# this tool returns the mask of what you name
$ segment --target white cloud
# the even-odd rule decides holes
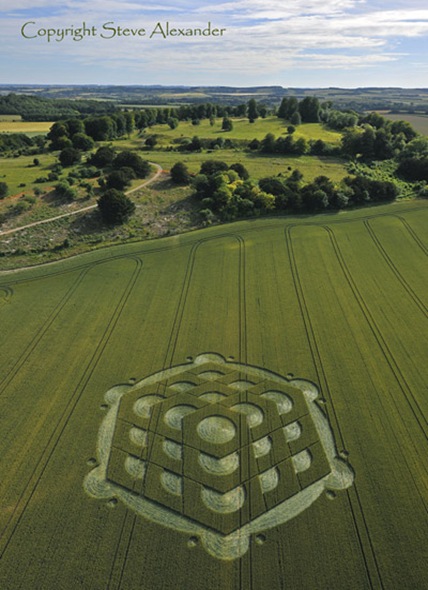
[[[167,0],[163,2],[136,0],[67,0],[52,6],[52,0],[13,0],[0,0],[0,11],[6,11],[0,22],[0,35],[9,48],[9,55],[35,60],[41,55],[52,60],[58,55],[58,62],[65,58],[82,66],[92,67],[98,63],[111,71],[146,72],[146,84],[161,71],[166,77],[168,72],[175,77],[181,75],[185,84],[187,75],[194,77],[198,71],[208,76],[207,63],[210,71],[236,72],[237,82],[240,74],[252,71],[264,75],[268,72],[282,72],[284,68],[313,69],[333,69],[372,68],[406,60],[406,39],[422,39],[428,32],[428,10],[422,9],[420,0],[393,0],[388,3],[388,10],[381,9],[386,3],[382,0],[234,0],[213,5],[212,0]],[[80,42],[66,41],[48,45],[43,39],[25,40],[18,34],[25,18],[36,21],[38,26],[60,28],[85,23],[100,26],[107,21],[114,21],[124,26],[149,28],[159,21],[169,20],[173,26],[200,27],[210,20],[213,25],[228,28],[222,39],[135,39],[123,38],[106,41],[90,38]],[[417,77],[416,62],[421,62],[422,56],[407,61]],[[33,9],[35,17],[29,18]]]
[[[208,11],[212,13],[222,13],[231,15],[235,18],[252,18],[257,19],[264,18],[264,14],[271,14],[277,17],[286,17],[298,14],[338,14],[364,3],[364,0],[289,0],[285,2],[282,0],[238,0],[236,1],[214,4],[208,7]],[[207,7],[197,9],[197,12],[207,11]]]

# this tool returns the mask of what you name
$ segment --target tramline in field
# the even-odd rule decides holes
[[[428,583],[424,554],[427,534],[426,355],[426,204],[418,201],[332,215],[246,221],[157,241],[116,246],[46,266],[0,274],[0,498],[0,588],[61,588],[254,590],[290,588],[423,589]]]

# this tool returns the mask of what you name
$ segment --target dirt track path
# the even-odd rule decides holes
[[[4,231],[0,231],[0,237],[6,235],[14,233],[29,228],[39,225],[47,223],[66,217],[79,214],[96,208],[98,206],[95,204],[70,212],[59,215],[46,219],[38,221],[22,226]],[[161,166],[152,162],[148,162],[153,166],[157,167],[157,170],[153,177],[150,178],[146,181],[134,188],[129,190],[124,194],[128,195],[154,182],[159,178],[163,171]]]

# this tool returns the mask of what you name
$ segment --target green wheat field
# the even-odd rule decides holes
[[[427,552],[427,351],[427,203],[416,201],[330,215],[256,219],[153,241],[119,245],[44,266],[0,274],[0,582],[1,590],[74,589],[103,590],[336,590],[421,590],[428,587]],[[150,493],[166,506],[162,511],[168,525],[138,512],[117,493],[96,498],[85,483],[109,451],[103,446],[102,427],[112,406],[106,393],[130,389],[147,377],[174,366],[190,367],[199,354],[265,370],[273,375],[308,380],[321,392],[316,404],[330,426],[337,457],[352,476],[352,483],[336,492],[326,491],[288,522],[272,522],[259,534],[249,534],[249,548],[240,556],[215,556],[207,550],[200,536],[171,525],[178,512],[166,491]],[[111,457],[108,475],[137,495],[132,482],[118,476]],[[199,502],[197,485],[184,498]],[[125,460],[127,442],[114,456]],[[216,528],[215,512],[211,523],[201,525]],[[270,510],[268,501],[260,510]]]

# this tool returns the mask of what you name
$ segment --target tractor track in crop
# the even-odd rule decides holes
[[[239,245],[239,291],[238,295],[239,307],[239,346],[240,362],[246,362],[247,356],[246,317],[245,282],[245,243],[242,237],[236,234],[224,234],[199,240],[192,244],[188,257],[182,285],[167,346],[164,363],[165,368],[171,366],[176,354],[176,349],[193,275],[197,253],[200,247],[215,240],[228,238],[237,240]],[[121,588],[127,564],[138,516],[127,510],[123,520],[119,540],[113,560],[108,583],[109,590],[117,590]],[[251,564],[242,573],[242,580],[246,583],[240,587],[244,590],[253,590]]]
[[[413,289],[402,275],[382,244],[381,241],[372,227],[369,220],[365,220],[364,225],[371,239],[387,265],[413,301],[422,312],[426,318],[428,309],[418,296]]]
[[[324,396],[327,397],[328,403],[324,410],[333,426],[334,431],[339,435],[340,443],[343,449],[347,449],[344,437],[335,408],[323,365],[321,353],[315,335],[315,331],[311,319],[294,251],[293,242],[291,232],[295,226],[291,225],[285,228],[285,239],[293,281],[299,306],[301,311],[313,364],[316,371],[319,385]],[[369,583],[372,589],[380,588],[384,589],[381,575],[372,540],[370,536],[368,524],[363,511],[362,504],[355,482],[351,493],[349,489],[346,492],[354,526]],[[327,410],[331,408],[332,414]],[[356,502],[352,501],[355,496]]]
[[[377,343],[409,406],[414,417],[425,436],[427,435],[426,426],[427,426],[422,409],[413,394],[400,368],[373,315],[363,297],[354,279],[341,250],[333,230],[329,227],[325,225],[325,229],[329,234],[332,246],[344,276],[356,300]]]
[[[81,397],[99,362],[137,281],[143,266],[141,259],[137,257],[128,257],[137,264],[123,292],[91,357],[68,402],[51,434],[47,443],[40,457],[35,464],[31,475],[17,502],[15,507],[0,535],[0,558],[5,553],[22,518],[28,505],[31,501],[52,457]]]

